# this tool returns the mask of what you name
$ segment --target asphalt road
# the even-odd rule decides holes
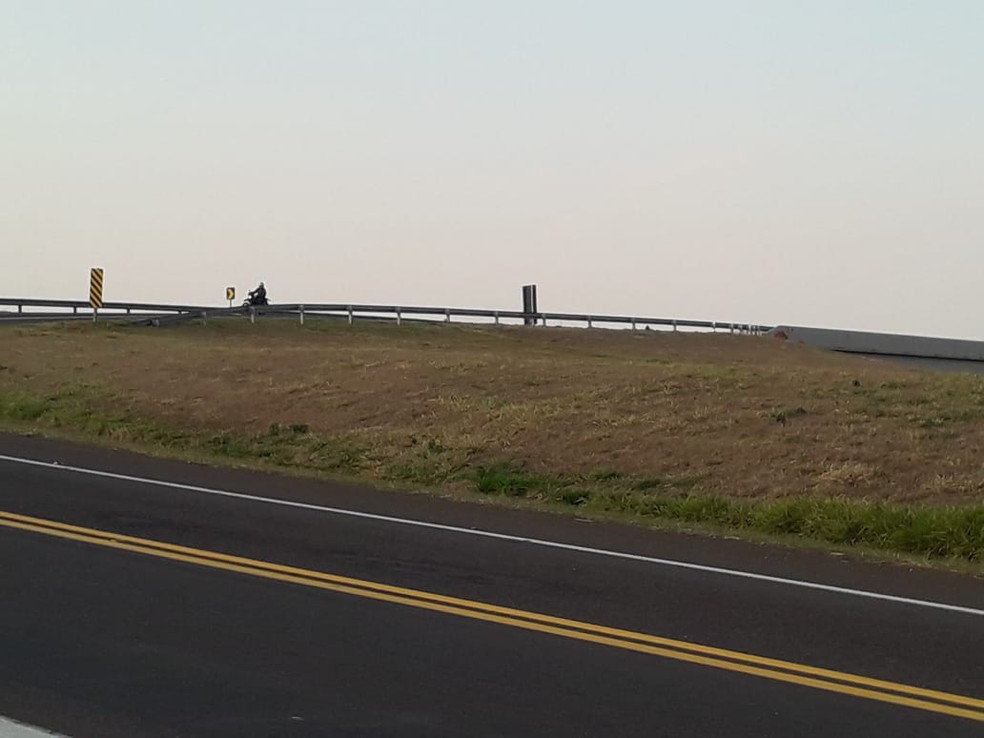
[[[981,736],[984,717],[984,581],[972,577],[852,561],[824,554],[630,528],[357,487],[198,466],[0,435],[0,716],[79,738],[169,736]]]

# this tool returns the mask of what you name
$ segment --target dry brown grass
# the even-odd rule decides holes
[[[253,326],[240,322],[162,329],[65,326],[0,329],[0,391],[43,395],[82,381],[108,388],[114,409],[169,425],[212,431],[251,429],[262,434],[273,424],[308,426],[313,434],[349,440],[367,452],[366,474],[403,464],[469,465],[512,462],[538,473],[591,475],[608,472],[702,492],[759,498],[844,495],[898,501],[953,503],[984,500],[984,470],[979,452],[984,445],[984,380],[977,377],[916,372],[878,361],[839,356],[764,338],[592,330],[324,324],[306,328],[271,321]]]

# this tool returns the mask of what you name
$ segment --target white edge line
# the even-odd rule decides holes
[[[47,730],[16,721],[0,716],[0,738],[69,738],[62,734],[58,734]]]
[[[0,461],[45,468],[117,480],[249,501],[315,511],[332,514],[455,533],[620,559],[778,584],[921,607],[984,617],[984,609],[894,595],[720,567],[546,540],[430,522],[268,497],[147,478],[35,460],[8,456],[0,454]]]

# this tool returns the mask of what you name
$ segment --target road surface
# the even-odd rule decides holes
[[[4,718],[76,738],[162,736],[980,736],[984,731],[984,582],[973,577],[852,561],[826,554],[637,529],[413,495],[198,466],[0,434],[0,737]]]

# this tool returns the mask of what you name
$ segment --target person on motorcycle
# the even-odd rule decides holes
[[[266,289],[264,283],[261,281],[256,289],[248,293],[250,305],[267,305],[268,303]]]

